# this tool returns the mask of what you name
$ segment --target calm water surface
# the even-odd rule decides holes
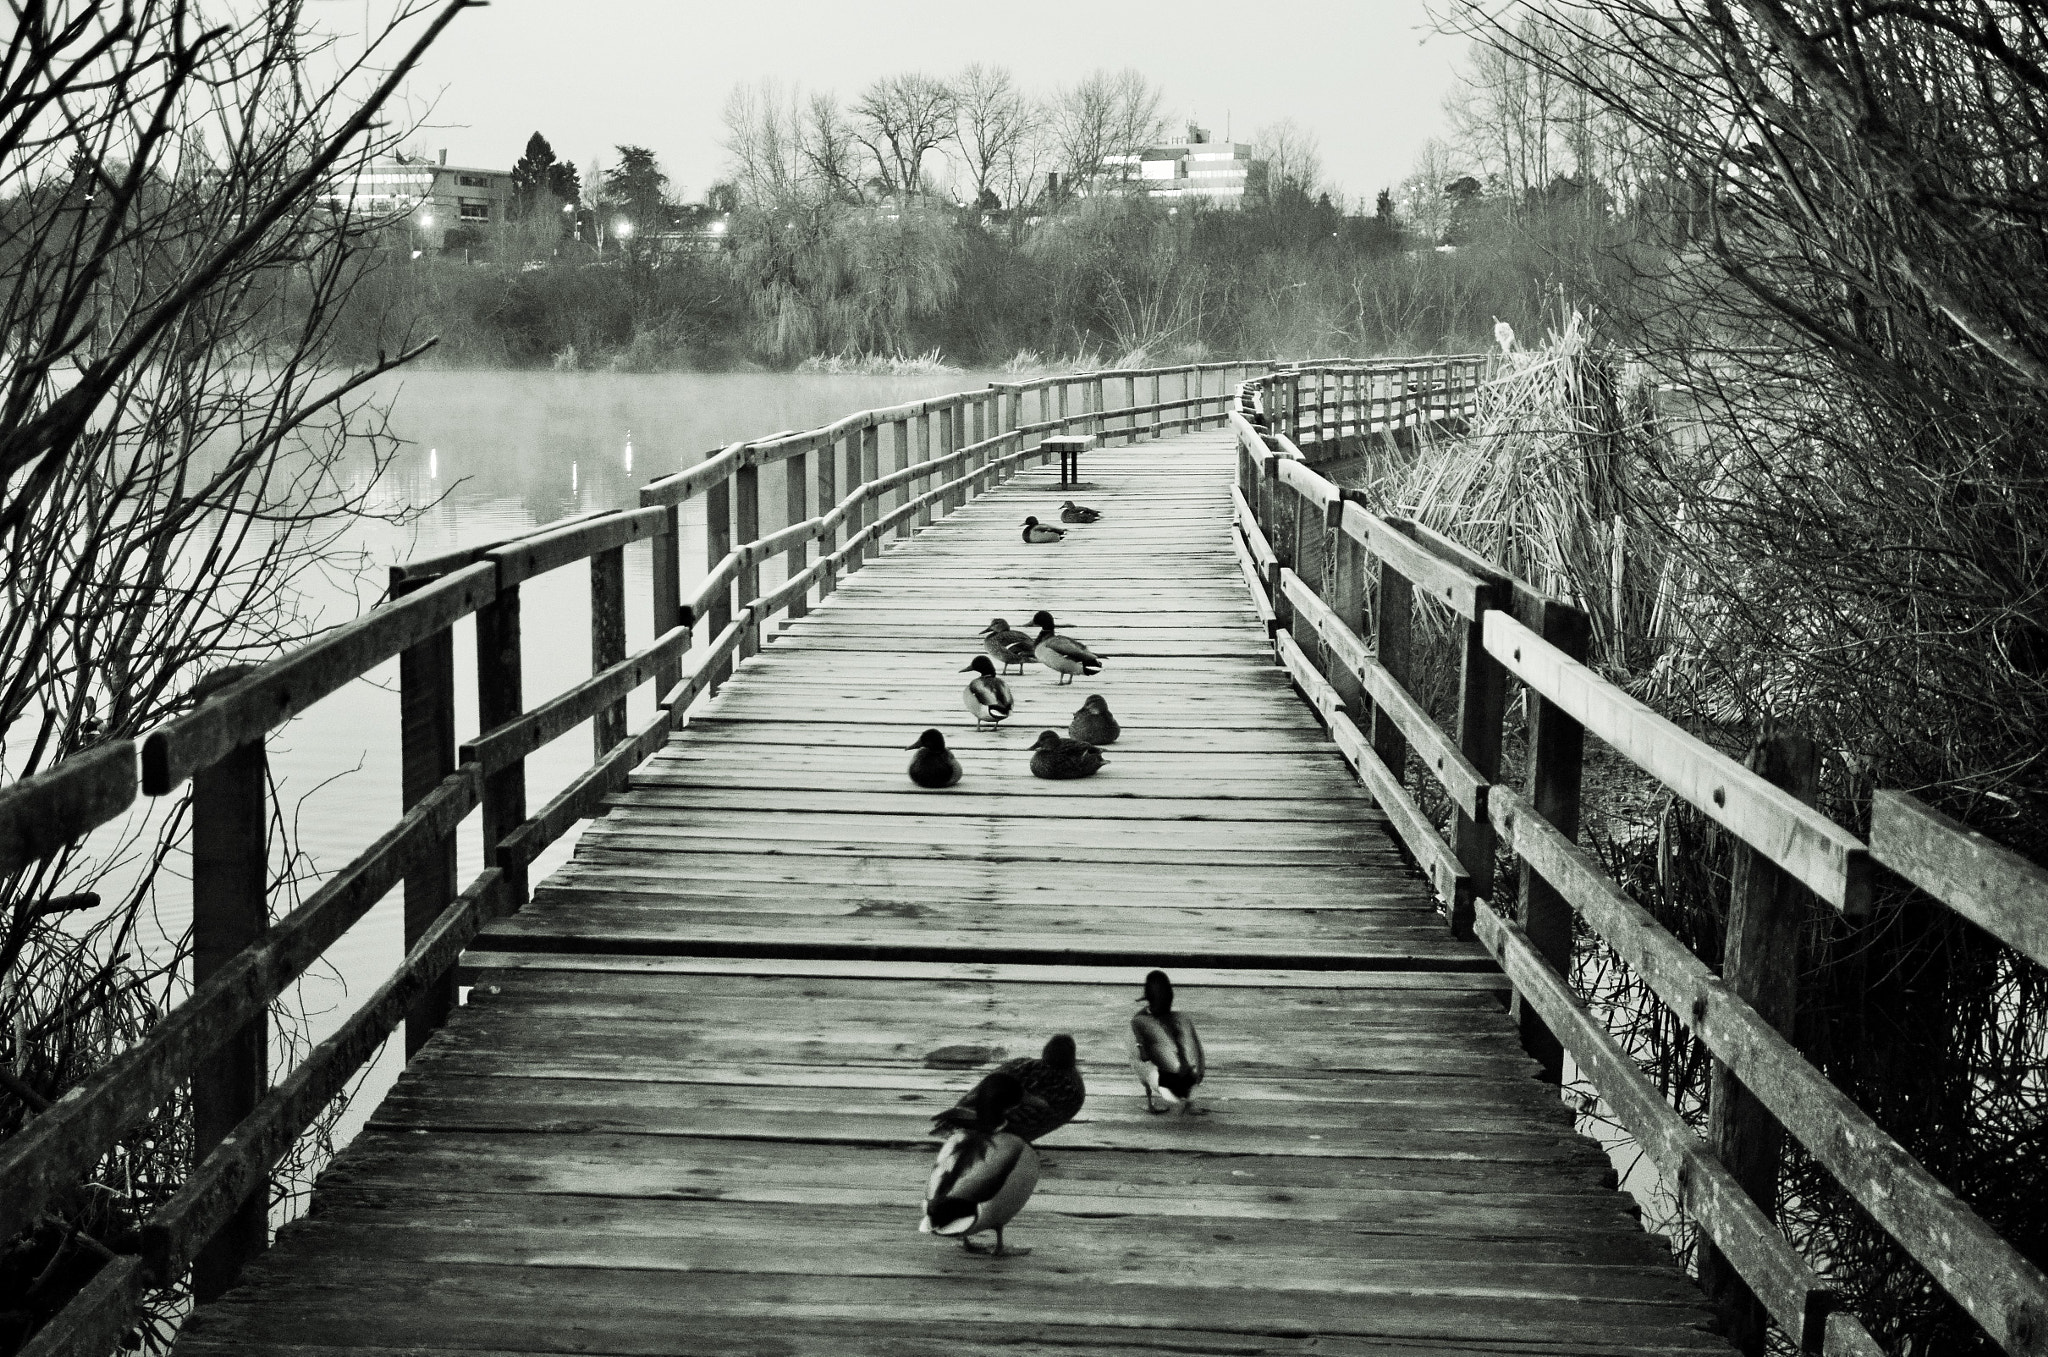
[[[376,491],[383,510],[429,506],[409,527],[365,521],[355,531],[369,568],[333,574],[310,601],[325,622],[347,621],[382,597],[389,564],[517,534],[572,513],[636,506],[638,488],[738,439],[819,426],[853,411],[984,386],[992,374],[901,377],[493,372],[418,372],[386,379],[375,393],[404,445]],[[314,873],[333,872],[388,828],[401,813],[396,661],[335,694],[271,738],[272,777]],[[574,565],[523,586],[525,694],[529,706],[589,675],[588,571]],[[313,1041],[327,1034],[388,976],[402,955],[400,893],[393,892],[329,953],[331,964],[302,987]],[[590,764],[592,747],[587,727],[563,737],[527,762],[529,807],[536,808]],[[648,548],[643,542],[627,549],[628,645],[642,647],[652,639]],[[456,627],[458,732],[466,740],[476,731],[473,639],[466,621]],[[403,1056],[393,1045],[384,1051],[360,1090],[344,1131],[353,1131],[395,1077]],[[705,568],[701,507],[686,505],[683,556],[686,589]],[[481,868],[474,814],[460,841],[462,882]],[[164,900],[162,928],[175,937],[189,917],[189,896]],[[783,491],[764,474],[763,531],[779,526]],[[571,851],[567,838],[534,865],[536,883]],[[631,704],[635,720],[652,712],[651,684]]]

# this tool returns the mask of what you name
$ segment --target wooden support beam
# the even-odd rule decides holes
[[[451,627],[400,653],[401,787],[402,809],[409,810],[432,792],[456,769],[456,747],[454,638]],[[455,897],[458,865],[455,834],[446,835],[438,852],[406,874],[404,888],[404,939],[409,949]],[[406,1050],[408,1058],[445,1022],[456,1003],[452,973],[422,990],[406,1014]],[[393,578],[391,589],[394,598],[417,588],[417,583]]]
[[[261,737],[235,748],[217,762],[193,772],[192,802],[193,985],[204,986],[246,950],[262,942],[268,927],[267,874],[266,752]],[[268,1011],[257,1010],[192,1070],[193,1152],[202,1158],[231,1134],[259,1102],[268,1083]],[[257,1181],[194,1260],[190,1285],[201,1303],[215,1299],[235,1284],[244,1266],[268,1246],[266,1181]]]
[[[1533,690],[1528,692],[1528,798],[1535,811],[1569,841],[1577,839],[1585,728],[1557,705]],[[1520,866],[1521,930],[1544,961],[1562,976],[1570,975],[1573,925],[1573,910],[1555,886],[1525,861]],[[1560,601],[1548,600],[1544,605],[1539,629],[1544,638],[1575,659],[1584,660],[1590,643],[1590,623],[1585,613]],[[1524,1047],[1540,1065],[1544,1079],[1554,1083],[1562,1080],[1563,1047],[1539,1014],[1518,999],[1515,1012]]]
[[[1721,971],[1724,985],[1788,1040],[1792,1039],[1804,935],[1814,909],[1807,889],[1754,848],[1738,840],[1733,853],[1732,880]],[[1778,1174],[1784,1136],[1779,1123],[1718,1058],[1711,1070],[1708,1142],[1714,1153],[1768,1218],[1777,1218]],[[1761,1357],[1767,1316],[1760,1300],[1718,1247],[1703,1241],[1699,1263],[1702,1288],[1722,1312],[1730,1340],[1746,1357]],[[1747,764],[1765,780],[1811,806],[1818,797],[1819,747],[1803,736],[1771,730],[1758,737]]]
[[[733,530],[735,546],[743,547],[756,542],[760,534],[759,467],[747,464],[736,472],[733,479]],[[749,608],[760,593],[759,563],[750,556],[741,565],[734,580],[735,608],[743,612]],[[743,660],[759,650],[759,626],[751,628],[742,639],[738,655]]]
[[[795,525],[810,518],[810,454],[798,453],[785,462],[785,525]],[[785,560],[785,579],[794,579],[807,569],[807,544],[797,540],[788,549]],[[808,614],[808,599],[800,593],[789,601],[787,615],[792,621]],[[829,445],[821,448],[818,460],[822,464],[830,461]],[[625,729],[622,723],[617,736],[624,739]],[[821,494],[819,504],[821,509],[828,505]]]
[[[591,669],[594,676],[623,661],[626,651],[624,548],[613,548],[590,557]],[[592,731],[595,757],[600,757],[625,734],[627,706],[623,698],[594,716]]]
[[[705,549],[705,569],[707,574],[715,572],[732,549],[731,482],[729,477],[707,486],[704,497],[706,520]],[[721,591],[712,599],[706,612],[707,629],[710,635],[718,635],[731,624],[733,613],[731,589]],[[730,660],[722,659],[707,677],[707,684],[712,691],[731,674]]]
[[[686,625],[681,601],[680,526],[680,505],[667,505],[664,525],[651,540],[651,601],[653,634],[659,636],[674,628]],[[657,675],[657,690],[664,690],[675,682],[678,666],[673,664]]]
[[[519,716],[523,709],[523,659],[519,586],[499,591],[493,601],[477,613],[478,721],[484,733]],[[526,818],[526,786],[523,760],[517,760],[485,778],[482,793],[482,852],[486,866],[496,865],[497,848]],[[514,909],[529,899],[525,866],[506,870],[506,889]]]

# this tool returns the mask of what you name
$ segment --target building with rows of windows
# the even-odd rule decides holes
[[[1142,188],[1149,196],[1168,199],[1201,198],[1215,206],[1241,206],[1249,189],[1255,191],[1262,185],[1265,162],[1255,158],[1253,145],[1231,141],[1215,142],[1208,130],[1190,122],[1185,142],[1154,145],[1135,155],[1105,158],[1105,171]]]
[[[331,208],[371,220],[405,221],[415,250],[432,252],[463,241],[465,228],[481,233],[505,219],[512,195],[511,176],[508,170],[449,166],[445,149],[435,161],[400,153],[387,159],[381,158],[332,180],[323,201]]]

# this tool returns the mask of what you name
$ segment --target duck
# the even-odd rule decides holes
[[[1072,739],[1096,746],[1113,744],[1120,736],[1120,727],[1101,695],[1090,695],[1075,713],[1070,723],[1069,734]]]
[[[1061,519],[1062,523],[1085,524],[1097,522],[1101,516],[1099,511],[1086,506],[1080,506],[1070,500],[1064,502],[1061,508]]]
[[[1041,523],[1034,517],[1027,517],[1023,522],[1022,540],[1028,544],[1048,544],[1060,542],[1066,534],[1064,529]]]
[[[1057,1034],[1047,1041],[1039,1057],[1020,1057],[1003,1062],[982,1079],[957,1105],[938,1114],[931,1123],[934,1135],[973,1127],[986,1086],[1000,1075],[1017,1079],[1024,1091],[1022,1099],[1008,1115],[1007,1129],[1030,1143],[1070,1122],[1085,1102],[1086,1088],[1076,1064],[1076,1043],[1070,1034]]]
[[[1034,644],[1034,655],[1042,663],[1061,674],[1060,684],[1070,684],[1074,675],[1094,676],[1104,664],[1103,658],[1095,654],[1085,645],[1071,638],[1055,635],[1055,621],[1049,612],[1042,610],[1034,614],[1031,623],[1042,628]]]
[[[1004,617],[996,617],[981,633],[987,653],[996,660],[1005,674],[1011,665],[1017,666],[1020,675],[1034,656],[1034,643],[1028,635],[1012,628]]]
[[[976,730],[993,726],[1010,716],[1014,705],[1014,698],[1006,682],[995,673],[995,669],[988,655],[975,657],[961,672],[971,672],[977,675],[964,687],[963,702],[967,710],[976,717]]]
[[[916,751],[909,765],[909,777],[916,785],[930,789],[941,789],[953,786],[961,779],[962,769],[957,759],[945,744],[943,735],[938,729],[927,729],[907,748]]]
[[[961,1238],[966,1252],[992,1257],[1028,1255],[1029,1248],[1006,1248],[1003,1229],[1021,1210],[1035,1189],[1040,1169],[1037,1151],[1006,1123],[1026,1094],[1020,1081],[1013,1075],[993,1071],[972,1093],[971,1125],[953,1130],[941,1146],[928,1184],[919,1223],[919,1232]],[[970,1236],[990,1231],[997,1235],[993,1249],[977,1245]]]
[[[1091,776],[1108,762],[1097,748],[1084,742],[1063,738],[1054,731],[1045,729],[1032,747],[1031,772],[1037,777],[1054,780],[1075,779]]]
[[[1193,1089],[1205,1078],[1205,1062],[1201,1041],[1193,1021],[1186,1013],[1174,1011],[1174,989],[1167,973],[1155,969],[1147,974],[1144,984],[1145,1005],[1132,1017],[1133,1064],[1145,1090],[1148,1111],[1157,1115],[1178,1106],[1184,1114],[1205,1115],[1192,1104]]]

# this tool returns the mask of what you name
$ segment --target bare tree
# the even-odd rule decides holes
[[[861,143],[834,98],[826,94],[814,94],[808,102],[799,136],[800,151],[806,171],[826,194],[841,201],[858,202],[863,198],[861,167]]]
[[[1136,176],[1136,157],[1159,136],[1161,93],[1138,70],[1127,68],[1114,74],[1099,70],[1056,95],[1049,112],[1050,131],[1065,178],[1074,185],[1104,180],[1120,182]]]
[[[1015,206],[1015,170],[1028,140],[1035,136],[1042,118],[1041,109],[1016,84],[1008,68],[975,64],[969,65],[952,83],[959,102],[953,140],[974,189],[974,201],[980,205],[990,194]],[[1007,195],[996,191],[998,184],[1012,189]]]
[[[1299,127],[1290,117],[1259,128],[1254,139],[1267,165],[1266,177],[1268,198],[1276,200],[1288,193],[1312,199],[1322,187],[1322,167],[1317,136]]]
[[[367,269],[402,252],[369,250],[381,227],[328,187],[398,141],[381,120],[394,92],[468,0],[405,3],[353,63],[324,47],[293,0],[239,5],[214,23],[183,0],[55,0],[12,7],[16,30],[0,55],[0,517],[9,564],[0,588],[0,768],[22,778],[103,740],[137,736],[189,704],[194,679],[233,660],[264,660],[320,624],[300,602],[313,572],[334,566],[347,526],[374,507],[370,495],[392,445],[362,386],[427,347],[416,343],[356,371],[330,360],[336,317]],[[176,808],[129,829],[121,843],[74,850],[0,882],[0,1063],[14,1078],[0,1096],[0,1135],[134,1036],[176,983],[176,959],[136,945],[135,933],[185,819]],[[144,1215],[181,1174],[174,1107],[155,1129],[152,1192],[132,1205]]]
[[[777,81],[766,78],[753,85],[736,85],[729,94],[722,114],[725,131],[722,145],[727,154],[732,174],[744,200],[754,203],[778,202],[795,190],[805,173],[804,136],[799,100],[794,92],[785,93]]]
[[[923,191],[925,158],[954,134],[959,102],[949,85],[935,78],[915,72],[882,78],[871,84],[854,105],[855,135],[868,150],[877,171],[877,184],[884,193],[916,194]]]

